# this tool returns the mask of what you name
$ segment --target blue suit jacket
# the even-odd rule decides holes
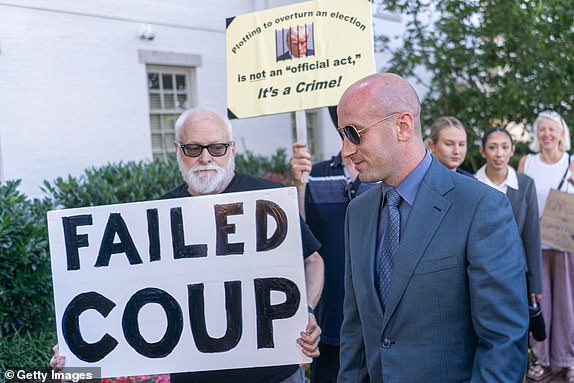
[[[375,187],[352,201],[347,212],[345,232],[346,262],[344,319],[341,332],[341,343],[339,383],[379,382],[391,383],[448,382],[521,382],[526,365],[528,323],[527,298],[522,247],[510,205],[505,195],[473,179],[448,170],[434,159],[422,182],[405,227],[402,233],[393,271],[387,305],[384,314],[375,287],[374,276],[377,233],[382,194],[381,187]]]

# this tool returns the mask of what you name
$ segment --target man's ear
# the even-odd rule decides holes
[[[413,116],[409,113],[403,113],[397,121],[397,136],[399,141],[408,141],[414,134],[414,120]]]

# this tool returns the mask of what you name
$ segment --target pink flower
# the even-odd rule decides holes
[[[134,376],[133,375],[132,380],[134,383],[148,381],[152,378],[151,377],[150,375],[143,375],[141,376]]]
[[[170,383],[170,378],[169,374],[160,374],[158,375],[147,375],[124,377],[110,378],[104,378],[101,383]]]
[[[161,375],[156,375],[155,378],[155,383],[170,383],[170,378],[169,374],[163,374]]]

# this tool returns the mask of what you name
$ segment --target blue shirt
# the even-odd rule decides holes
[[[424,177],[430,167],[432,161],[432,157],[427,149],[423,159],[417,166],[396,188],[397,191],[402,198],[399,208],[400,218],[400,232],[403,231],[408,220],[409,215]],[[384,233],[386,229],[388,212],[388,208],[386,203],[386,193],[393,187],[382,182],[382,186],[383,196],[379,222],[378,239],[377,250],[381,245],[381,241],[384,237]],[[378,258],[375,264],[375,276],[378,263]]]

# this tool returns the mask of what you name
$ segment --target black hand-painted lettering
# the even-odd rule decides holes
[[[62,328],[63,336],[71,352],[81,360],[91,363],[98,362],[110,353],[118,345],[118,341],[107,333],[98,341],[94,343],[87,343],[82,336],[79,321],[80,315],[85,311],[92,309],[97,310],[105,319],[115,306],[115,303],[97,292],[87,292],[78,295],[69,303],[64,312],[62,318]]]
[[[273,320],[278,319],[284,319],[294,316],[298,309],[300,302],[301,294],[296,284],[292,281],[285,278],[274,277],[272,278],[262,278],[254,280],[256,308],[257,316],[257,340],[258,348],[274,348],[273,325]],[[271,305],[271,291],[279,291],[285,293],[286,297],[285,302],[275,305]]]
[[[185,245],[182,211],[180,207],[170,209],[172,240],[174,259],[206,257],[207,255],[207,244],[203,244]]]
[[[79,226],[92,225],[92,215],[87,215],[82,215],[67,217],[62,217],[62,221],[64,234],[65,243],[67,260],[67,270],[80,270],[79,252],[78,249],[81,247],[89,247],[88,235],[84,234],[78,235],[76,229]]]
[[[159,226],[158,209],[148,209],[146,211],[148,226],[149,252],[149,256],[150,262],[159,261],[161,260],[160,251]]]
[[[284,240],[287,234],[287,216],[280,206],[271,201],[265,200],[256,200],[256,249],[258,252],[271,250],[279,246]],[[271,216],[276,222],[277,226],[275,231],[271,237],[267,239],[268,216]]]
[[[123,332],[126,340],[132,347],[138,353],[149,358],[163,358],[170,354],[178,343],[182,333],[183,325],[183,316],[181,308],[176,300],[166,292],[157,288],[145,288],[135,293],[127,303],[123,314],[122,323]],[[141,334],[139,327],[138,316],[142,307],[150,303],[156,303],[160,305],[166,313],[167,321],[167,326],[165,334],[158,342],[152,343],[147,342]]]
[[[120,213],[110,213],[103,236],[95,266],[96,267],[108,266],[111,258],[111,254],[125,253],[131,265],[144,263],[143,262],[136,248],[127,226]],[[119,243],[114,243],[116,233],[120,241]]]
[[[225,302],[227,326],[225,334],[220,338],[213,338],[208,334],[205,315],[204,285],[202,283],[190,285],[188,285],[188,301],[190,321],[193,336],[196,346],[200,352],[207,353],[213,353],[229,351],[237,345],[241,339],[243,326],[242,321],[242,308],[241,281],[230,281],[224,283],[225,289]]]
[[[229,224],[227,221],[227,216],[232,215],[238,215],[243,214],[243,203],[232,203],[230,204],[220,205],[216,204],[214,207],[215,212],[216,228],[217,237],[216,238],[216,255],[243,254],[244,252],[244,243],[242,242],[229,244],[228,239],[228,235],[236,232],[235,224]]]

